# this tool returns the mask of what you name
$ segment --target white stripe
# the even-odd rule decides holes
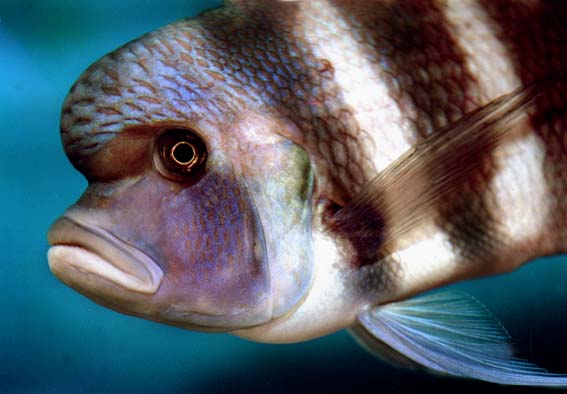
[[[378,62],[369,47],[353,38],[353,22],[347,20],[329,1],[322,1],[301,2],[302,8],[316,8],[315,12],[307,10],[307,14],[318,15],[318,19],[308,19],[302,22],[300,28],[307,32],[305,39],[311,52],[318,58],[326,59],[332,63],[335,73],[335,81],[340,88],[342,99],[354,111],[354,115],[360,127],[372,136],[372,140],[377,142],[377,146],[368,148],[375,148],[373,154],[373,165],[379,171],[385,168],[394,160],[412,146],[405,136],[413,136],[413,128],[406,119],[417,117],[407,113],[403,115],[395,100],[391,97],[383,69],[385,65]]]
[[[501,148],[497,153],[499,160],[496,167],[501,169],[492,181],[491,189],[494,194],[497,205],[497,216],[503,235],[516,243],[526,244],[537,239],[544,231],[550,208],[546,201],[549,195],[548,187],[544,175],[545,146],[536,134],[530,133],[520,140],[515,141]]]
[[[526,136],[500,148],[495,155],[498,159],[495,165],[499,172],[492,181],[490,189],[494,196],[496,205],[491,213],[500,225],[502,234],[515,242],[528,242],[541,234],[547,213],[545,202],[549,192],[543,174],[544,146],[535,134],[527,134]],[[466,55],[465,60],[469,72],[475,79],[479,88],[471,92],[478,104],[483,104],[504,94],[508,94],[522,85],[511,56],[502,41],[498,38],[498,34],[504,34],[489,16],[481,5],[472,1],[451,0],[446,3],[444,11],[452,37]]]
[[[514,66],[507,50],[496,34],[498,28],[486,13],[482,6],[476,2],[472,1],[453,0],[447,2],[443,9],[444,17],[448,22],[447,27],[454,41],[466,55],[464,60],[468,73],[474,77],[478,85],[478,90],[470,92],[480,105],[504,94],[509,93],[520,86],[521,82],[515,72]]]
[[[390,256],[399,266],[399,275],[396,282],[396,296],[401,297],[431,289],[452,280],[463,269],[462,260],[455,252],[446,233],[434,225],[430,225],[413,235],[420,239],[411,243],[409,239],[405,240],[409,246],[402,248]],[[420,234],[425,235],[421,239]]]

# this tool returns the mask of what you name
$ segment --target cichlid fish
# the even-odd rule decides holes
[[[536,257],[565,252],[567,248],[567,54],[567,3],[555,1],[313,1],[233,1],[198,17],[173,23],[127,44],[92,64],[72,87],[62,109],[61,136],[67,157],[89,182],[86,192],[50,228],[48,257],[51,270],[62,281],[97,302],[118,311],[189,329],[232,333],[253,340],[278,343],[303,341],[348,327],[368,349],[396,364],[422,367],[433,372],[506,384],[567,387],[567,375],[552,374],[514,355],[507,333],[482,305],[462,293],[438,293],[412,298],[420,293],[461,280],[507,272]]]

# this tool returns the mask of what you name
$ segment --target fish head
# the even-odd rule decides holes
[[[88,186],[83,195],[50,228],[48,238],[51,245],[48,255],[50,269],[62,281],[100,304],[124,313],[183,327],[208,331],[228,331],[259,325],[286,314],[300,302],[308,291],[313,276],[310,235],[313,180],[309,155],[302,147],[285,137],[282,131],[293,133],[295,126],[268,107],[258,104],[254,97],[227,91],[229,74],[222,75],[196,44],[192,50],[187,43],[202,42],[199,31],[184,31],[181,45],[173,36],[183,29],[169,27],[134,41],[99,60],[86,70],[71,89],[62,109],[61,134],[65,151],[72,164],[87,178]]]

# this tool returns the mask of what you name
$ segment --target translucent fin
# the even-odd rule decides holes
[[[375,254],[378,248],[387,249],[391,242],[398,239],[424,222],[431,220],[438,211],[438,207],[449,196],[460,189],[481,167],[503,141],[527,130],[527,110],[541,93],[551,91],[567,79],[567,70],[561,70],[545,79],[531,84],[499,98],[465,116],[455,123],[434,133],[394,162],[372,180],[345,206],[335,214],[333,225],[336,229],[344,233],[358,245],[361,250],[368,250]],[[369,259],[375,256],[369,255]]]
[[[359,315],[359,326],[354,330],[354,334],[371,349],[376,350],[386,347],[401,354],[397,358],[387,355],[387,359],[407,360],[438,373],[477,379],[500,384],[515,385],[559,387],[567,387],[567,375],[549,373],[545,370],[525,360],[515,357],[508,333],[483,305],[470,296],[456,292],[445,292],[373,308]]]

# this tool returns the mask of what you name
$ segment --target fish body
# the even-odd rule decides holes
[[[50,229],[49,266],[60,279],[97,302],[122,312],[191,329],[230,332],[253,340],[278,343],[305,340],[348,327],[372,350],[393,361],[420,365],[430,370],[509,384],[567,385],[566,377],[546,374],[527,362],[512,361],[505,333],[472,301],[451,296],[403,301],[419,293],[461,280],[510,271],[533,258],[566,251],[565,221],[567,86],[563,70],[567,65],[567,7],[560,2],[314,1],[303,2],[241,1],[165,27],[134,40],[92,64],[76,82],[62,107],[61,134],[67,156],[90,183],[84,194]],[[426,329],[446,323],[431,304],[462,317],[457,310],[464,308],[482,330],[477,333],[468,320],[453,320],[470,327],[460,332]],[[429,335],[449,341],[448,349],[439,349]],[[403,319],[415,313],[426,318],[420,324]],[[409,327],[425,334],[405,335]],[[479,339],[489,355],[478,351]]]

